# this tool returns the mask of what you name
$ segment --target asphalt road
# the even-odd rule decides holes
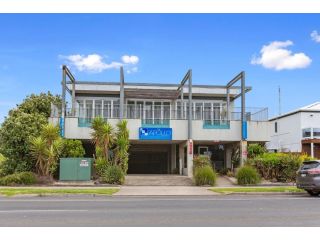
[[[94,197],[90,196],[72,197],[26,197],[0,198],[0,226],[320,226],[320,198],[313,198],[306,195],[296,196],[292,195],[284,196],[275,195],[271,196],[242,196],[231,195],[227,196],[204,196],[194,197],[190,196],[166,197],[123,197],[119,196],[105,197]]]

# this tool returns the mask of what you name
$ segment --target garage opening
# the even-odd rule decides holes
[[[160,145],[140,144],[130,145],[129,155],[128,170],[128,174],[170,174],[171,149],[171,145]]]

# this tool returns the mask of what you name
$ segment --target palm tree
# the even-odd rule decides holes
[[[110,123],[106,122],[101,129],[101,142],[104,152],[106,160],[109,161],[109,149],[112,145],[114,142],[114,132],[113,128]]]
[[[114,142],[114,132],[113,128],[109,122],[104,121],[101,117],[97,117],[93,120],[92,125],[92,129],[94,130],[91,135],[92,136],[92,140],[96,147],[96,151],[103,151],[103,156],[108,162],[109,158],[109,150]]]
[[[41,136],[46,140],[48,145],[50,145],[56,140],[60,137],[59,134],[59,127],[52,124],[46,124],[48,125],[44,125],[42,129]]]
[[[31,153],[34,158],[35,158],[36,162],[36,168],[39,175],[44,176],[46,175],[46,160],[47,162],[46,156],[47,144],[45,140],[40,136],[38,137],[34,137],[30,140],[31,146]]]
[[[93,143],[95,144],[96,148],[96,150],[100,147],[102,143],[101,130],[105,122],[101,117],[97,117],[93,119],[92,124],[92,129],[94,130],[91,134]]]
[[[37,137],[30,138],[31,152],[32,156],[36,159],[36,166],[38,174],[42,176],[51,176],[51,175],[57,164],[58,158],[63,148],[63,139],[59,135],[59,128],[51,124],[48,124],[42,127],[41,135]]]
[[[56,140],[46,149],[47,160],[46,171],[46,176],[50,176],[50,178],[52,174],[56,168],[59,155],[61,152],[63,148],[63,140],[60,138]]]
[[[127,127],[127,122],[126,120],[122,120],[117,123],[117,131],[116,149],[115,160],[115,164],[120,165],[125,174],[126,173],[128,168],[128,164],[129,152],[128,154],[129,146],[129,131]]]

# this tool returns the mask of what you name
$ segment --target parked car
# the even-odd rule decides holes
[[[297,179],[296,183],[298,188],[306,190],[311,196],[318,196],[320,193],[320,160],[313,160],[311,161],[305,161],[297,172]]]

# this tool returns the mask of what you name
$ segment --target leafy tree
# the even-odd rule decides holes
[[[85,153],[85,149],[84,149],[81,141],[80,140],[64,139],[63,144],[63,149],[61,153],[60,157],[83,157]]]
[[[0,129],[0,152],[6,157],[5,172],[9,174],[15,171],[34,171],[36,162],[32,157],[30,153],[30,137],[34,137],[39,136],[42,126],[48,122],[48,118],[50,115],[50,111],[51,103],[59,105],[61,102],[60,96],[54,96],[49,92],[47,93],[42,93],[38,95],[33,94],[29,96],[20,104],[15,108],[9,111],[8,117],[6,117]]]
[[[260,144],[249,144],[248,147],[248,158],[255,158],[255,157],[267,152],[266,148],[264,148],[266,147]]]

